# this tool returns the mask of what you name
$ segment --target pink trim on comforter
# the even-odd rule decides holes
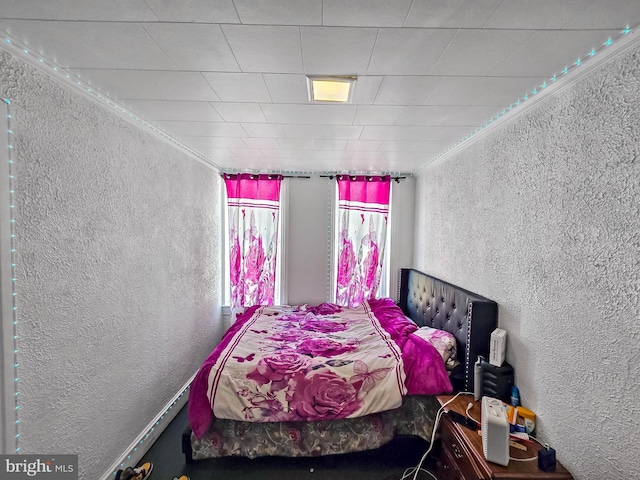
[[[369,300],[367,310],[374,314],[378,324],[389,334],[385,338],[391,338],[400,349],[405,377],[406,394],[433,395],[452,391],[451,385],[442,359],[436,349],[423,339],[410,334],[418,328],[406,318],[391,299]],[[242,334],[253,327],[257,310],[263,307],[252,307],[240,316],[223,337],[221,342],[204,362],[191,385],[188,409],[190,425],[196,437],[202,438],[214,416],[207,392],[214,393],[220,375],[217,369],[220,363],[224,363],[232,357],[238,362],[247,362],[255,360],[252,356],[233,356],[235,343]],[[271,369],[264,369],[264,362],[261,367],[257,367],[246,377],[260,384],[277,385],[279,379]],[[305,311],[323,314],[331,314],[343,308],[330,304],[323,304]],[[296,403],[302,408],[299,415],[300,420],[317,420],[315,411],[306,411],[307,402],[300,401]],[[315,352],[304,350],[315,347],[316,341],[299,346],[309,357],[315,359]],[[301,390],[309,387],[305,379],[309,375],[300,375],[295,380]],[[354,411],[347,410],[343,412],[333,413],[329,418],[341,418],[353,415]],[[289,397],[295,403],[296,395],[305,395],[294,390]],[[266,417],[266,421],[278,421],[277,414]],[[320,368],[314,375],[325,374]],[[211,378],[212,366],[216,375]],[[258,334],[262,330],[252,330]],[[333,380],[322,378],[328,382]],[[331,335],[337,332],[327,332]],[[223,353],[226,358],[221,359]],[[342,386],[336,385],[338,389]]]

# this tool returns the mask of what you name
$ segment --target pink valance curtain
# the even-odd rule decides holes
[[[280,189],[282,175],[261,175],[243,174],[233,175],[225,174],[224,178],[227,190],[229,221],[231,304],[232,308],[256,305],[272,305],[274,301],[276,260],[277,256]]]
[[[336,303],[352,307],[359,306],[363,300],[375,298],[380,283],[386,238],[391,180],[389,176],[338,176],[339,203],[338,218],[340,224],[338,252],[339,252],[337,274]]]

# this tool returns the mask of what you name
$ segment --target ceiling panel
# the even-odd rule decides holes
[[[353,122],[356,125],[394,125],[398,120],[406,108],[405,106],[395,106],[375,105],[371,106],[365,105],[359,105]]]
[[[264,123],[266,120],[262,110],[259,104],[245,103],[235,103],[229,102],[225,103],[215,102],[212,105],[225,122],[237,122],[260,123]]]
[[[202,74],[205,79],[210,85],[221,101],[230,102],[270,102],[271,98],[262,74],[246,73],[214,73],[206,72]]]
[[[380,29],[371,60],[367,73],[374,75],[427,75],[434,64],[439,58],[456,33],[454,29],[425,29],[403,28],[391,28],[389,29]]]
[[[243,72],[299,73],[303,72],[302,63],[302,58],[299,27],[248,26],[242,25],[222,25],[222,29]]]
[[[233,23],[240,23],[234,4],[232,0],[182,0],[178,1],[158,0],[145,0],[146,4],[150,7],[158,20],[166,22],[205,23],[218,23],[222,24]]]
[[[587,6],[597,0],[537,0],[533,3],[529,0],[510,0],[501,4],[483,27],[487,28],[510,29],[561,29],[574,18]]]
[[[289,0],[272,0],[268,1],[260,0],[235,0],[234,3],[242,24],[281,25],[322,25],[322,14],[323,4],[322,0],[297,0],[293,2]]]
[[[402,27],[412,3],[412,0],[350,0],[346,2],[343,0],[324,0],[323,20],[325,25],[367,27],[365,26]]]
[[[375,104],[386,105],[423,105],[429,98],[442,81],[444,77],[428,76],[386,76],[381,85],[375,100]]]
[[[57,65],[56,80],[85,84],[123,106],[135,118],[139,116],[225,169],[325,171],[412,171],[424,165],[510,107],[595,48],[606,52],[604,41],[618,42],[624,29],[640,25],[640,0],[542,0],[535,2],[520,0],[349,0],[183,0],[174,3],[167,0],[4,0],[0,9],[0,47],[51,72],[46,65]],[[307,75],[358,75],[351,105],[309,103],[307,87]]]
[[[459,30],[441,56],[430,71],[430,75],[442,75],[465,76],[471,75],[480,76],[487,75],[508,58],[514,51],[521,44],[532,34],[528,31],[498,30]]]
[[[503,0],[478,0],[474,1],[460,0],[448,0],[444,2],[441,0],[424,0],[413,3],[406,20],[404,26],[409,27],[452,28],[481,28],[491,16]]]
[[[341,75],[365,74],[369,65],[378,29],[368,28],[350,28],[302,27],[301,32],[304,69],[305,74]]]
[[[184,70],[206,71],[239,72],[240,68],[225,38],[219,25],[174,23],[145,23],[141,25],[150,37],[154,41],[179,69]]]
[[[92,20],[129,22],[134,21],[149,21],[158,19],[144,0],[111,0],[107,1],[101,0],[43,0],[39,1],[17,0],[3,0],[1,16],[5,18],[10,18],[60,20]]]
[[[543,79],[548,79],[559,73],[566,67],[586,56],[593,48],[597,49],[601,47],[609,36],[608,32],[596,30],[570,30],[568,31],[540,31],[535,33],[514,51],[513,55],[491,73],[492,75],[509,76],[532,76],[544,72]],[[557,45],[564,45],[562,50],[553,47]]]
[[[143,118],[148,121],[165,120],[190,121],[223,121],[223,119],[216,111],[209,102],[177,101],[147,100],[125,100],[121,104],[131,111],[136,112]]]

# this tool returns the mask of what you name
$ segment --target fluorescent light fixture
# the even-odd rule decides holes
[[[351,103],[353,92],[357,77],[353,76],[307,76],[308,94],[309,101],[321,102]]]

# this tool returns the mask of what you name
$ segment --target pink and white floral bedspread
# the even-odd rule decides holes
[[[435,348],[426,341],[412,334],[418,327],[407,319],[391,299],[367,300],[358,308],[348,308],[326,303],[318,306],[276,307],[253,306],[240,315],[202,366],[191,384],[188,407],[190,424],[196,437],[202,438],[213,418],[258,422],[313,421],[351,418],[397,408],[401,405],[403,395],[432,395],[451,392],[451,385],[442,358]]]
[[[400,407],[405,390],[404,381],[405,377],[400,349],[380,324],[368,305],[344,310],[336,305],[324,304],[317,307],[260,307],[238,331],[212,367],[208,377],[208,396],[216,418],[259,422],[308,421],[356,417]]]

